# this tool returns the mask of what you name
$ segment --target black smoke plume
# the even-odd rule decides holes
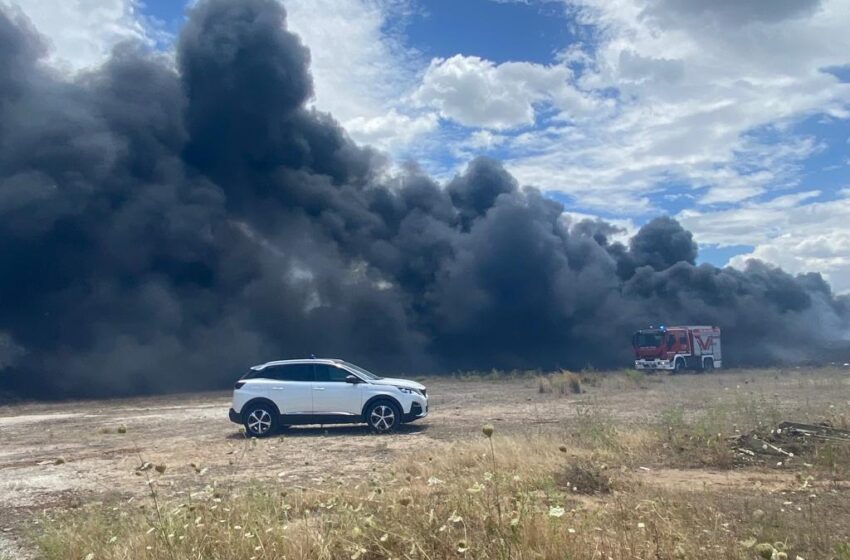
[[[691,235],[670,218],[653,219],[626,246],[610,241],[617,229],[601,221],[570,222],[560,205],[533,189],[523,188],[495,160],[477,159],[445,186],[412,168],[389,179],[383,155],[353,143],[331,116],[306,108],[312,93],[308,49],[284,27],[285,11],[273,0],[203,0],[194,7],[177,43],[176,62],[132,43],[118,46],[104,66],[69,80],[44,66],[45,44],[20,13],[5,7],[0,15],[0,388],[41,397],[132,393],[222,387],[252,364],[281,357],[339,356],[385,372],[435,372],[459,369],[625,366],[630,362],[629,334],[635,329],[657,322],[718,324],[725,329],[726,362],[743,364],[802,359],[847,334],[850,305],[814,273],[795,277],[755,261],[744,271],[695,264],[697,249]]]

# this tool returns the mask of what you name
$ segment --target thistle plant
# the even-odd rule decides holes
[[[495,496],[496,507],[500,530],[502,525],[501,499],[499,491],[499,475],[497,467],[493,440],[494,426],[491,424],[485,424],[482,428],[483,435],[488,438],[490,449],[490,455],[494,478],[493,485]]]

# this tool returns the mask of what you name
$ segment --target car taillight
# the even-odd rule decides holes
[[[237,384],[234,385],[234,389],[239,389],[245,385],[245,381],[241,381],[241,380],[235,383]]]

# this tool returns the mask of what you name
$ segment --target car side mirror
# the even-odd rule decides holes
[[[353,384],[357,384],[361,382],[360,378],[354,375],[349,375],[345,377],[345,382]]]

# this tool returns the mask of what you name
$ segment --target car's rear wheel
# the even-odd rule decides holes
[[[265,437],[277,431],[278,425],[277,411],[271,405],[264,403],[257,403],[249,407],[243,414],[243,422],[246,430],[246,434],[250,437]]]
[[[372,430],[377,433],[389,433],[396,429],[401,422],[401,413],[397,405],[389,401],[382,400],[374,403],[369,407],[366,413],[366,420]]]

